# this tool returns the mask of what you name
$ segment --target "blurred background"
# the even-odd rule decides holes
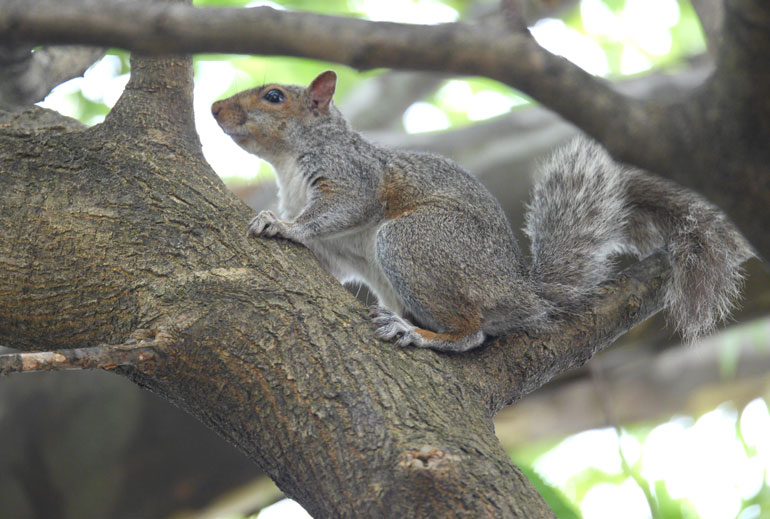
[[[562,376],[498,415],[495,430],[514,461],[522,467],[560,518],[770,519],[770,415],[768,411],[770,352],[770,276],[757,261],[748,263],[745,302],[728,328],[692,347],[682,347],[660,316],[629,333],[618,344],[582,368]],[[290,501],[248,460],[188,415],[121,378],[98,372],[26,374],[3,379],[0,388],[0,518],[261,518],[308,518],[300,506]],[[453,158],[482,179],[503,204],[515,229],[521,229],[522,213],[539,161],[578,130],[508,87],[488,79],[378,70],[361,74],[342,66],[303,59],[201,54],[195,58],[196,85],[195,96],[196,123],[207,159],[226,184],[254,210],[272,207],[276,191],[272,166],[243,151],[217,128],[209,110],[212,101],[267,82],[307,84],[320,72],[331,67],[339,74],[336,102],[355,127],[380,144],[434,151]],[[534,0],[524,2],[532,33],[541,45],[615,84],[623,93],[643,97],[674,95],[678,88],[695,86],[708,75],[712,63],[705,37],[718,22],[720,2],[664,0]],[[498,0],[348,0],[261,2],[201,0],[199,6],[268,6],[407,23],[427,24],[497,17]],[[101,122],[128,82],[128,53],[113,49],[81,77],[60,85],[40,104],[91,125]],[[364,301],[374,302],[364,291],[351,287]]]

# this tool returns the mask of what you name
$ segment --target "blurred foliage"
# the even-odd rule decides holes
[[[365,13],[356,9],[356,0],[326,0],[322,2],[315,0],[279,0],[265,1],[243,0],[193,0],[194,6],[229,7],[258,6],[258,5],[277,6],[292,10],[305,11],[327,14],[363,17]],[[468,12],[469,8],[480,1],[491,1],[489,0],[442,0],[441,3],[454,9],[462,15]]]
[[[220,97],[227,97],[245,89],[275,81],[291,84],[307,85],[322,71],[328,69],[334,69],[338,76],[338,82],[335,94],[335,99],[344,98],[362,79],[381,73],[377,71],[371,71],[364,73],[359,73],[347,67],[332,63],[303,58],[256,56],[203,54],[195,57],[196,75],[201,79],[197,74],[199,61],[228,61],[236,71],[235,79]]]
[[[706,50],[705,38],[697,16],[691,3],[686,0],[677,0],[679,15],[677,23],[668,29],[671,36],[671,47],[669,51],[661,56],[648,52],[636,45],[630,37],[615,38],[602,35],[588,33],[584,24],[579,3],[562,17],[566,24],[596,41],[601,47],[607,58],[610,70],[609,78],[617,78],[626,75],[622,73],[620,64],[623,51],[630,48],[638,52],[648,60],[653,69],[675,66],[691,56],[701,53]],[[626,6],[626,0],[601,0],[613,14],[621,13]]]
[[[68,106],[62,106],[61,111],[67,115],[73,117],[86,124],[91,125],[102,121],[109,111],[111,107],[101,98],[90,98],[85,95],[82,89],[78,85],[84,80],[81,78],[77,78],[65,84],[61,88],[66,91],[59,102]],[[119,61],[119,70],[116,70],[115,76],[126,75],[129,73],[129,53],[121,49],[110,49],[107,53],[107,57],[116,57]]]
[[[334,68],[340,76],[337,98],[342,99],[362,81],[383,71],[373,71],[361,73],[340,65],[299,58],[208,54],[196,56],[196,62],[217,60],[229,61],[237,71],[233,82],[221,96],[230,95],[238,91],[272,80],[288,83],[307,84],[321,69]],[[672,41],[671,51],[662,57],[644,54],[654,68],[675,65],[694,53],[702,52],[705,46],[697,17],[688,1],[678,0],[680,19],[670,30]],[[361,0],[327,0],[323,2],[312,0],[286,0],[264,1],[242,0],[194,0],[195,6],[216,7],[237,7],[267,5],[273,7],[316,12],[325,14],[361,17],[366,15],[357,8],[366,4]],[[579,3],[563,14],[562,18],[568,27],[596,41],[606,55],[610,70],[610,77],[620,77],[620,61],[623,50],[630,43],[598,35],[585,35]],[[65,95],[69,106],[66,112],[89,125],[101,121],[110,107],[99,99],[89,99],[77,88]],[[505,85],[485,78],[463,78],[470,88],[470,93],[474,95],[484,91],[499,93],[505,106],[502,111],[528,105],[531,101],[527,97]],[[443,97],[440,88],[424,100],[443,110],[452,126],[474,124],[474,118],[469,116],[468,111],[450,103]],[[473,6],[480,3],[495,3],[489,0],[427,0],[436,3],[441,3],[456,10],[461,17],[466,16]],[[128,57],[126,51],[112,49],[109,54],[120,57],[122,64],[121,75],[128,72]],[[622,11],[626,5],[626,0],[604,0],[604,4],[614,13]],[[415,5],[426,0],[414,0]]]
[[[689,1],[678,1],[680,12],[680,20],[676,25],[671,28],[673,42],[672,55],[677,59],[681,59],[706,51],[706,43],[704,34],[697,15],[692,5]]]
[[[580,519],[581,515],[578,509],[567,497],[562,490],[549,484],[530,466],[514,460],[517,465],[543,498],[554,513],[558,519]]]
[[[307,11],[329,14],[346,15],[356,14],[350,12],[349,4],[347,0],[325,0],[321,3],[316,0],[288,0],[266,1],[242,0],[193,0],[194,6],[221,7],[238,7],[264,5],[275,7],[279,6],[290,10]]]
[[[650,517],[654,519],[697,519],[702,517],[726,519],[770,519],[770,461],[767,450],[770,440],[766,437],[770,423],[766,404],[754,401],[753,416],[757,419],[757,409],[761,408],[760,425],[753,423],[754,432],[741,430],[747,425],[738,419],[739,414],[731,404],[725,404],[697,419],[679,416],[672,420],[682,427],[684,438],[670,439],[670,466],[657,479],[645,479],[645,466],[649,472],[647,449],[660,448],[661,432],[667,424],[644,424],[622,429],[622,436],[638,441],[639,450],[633,459],[626,459],[618,444],[613,446],[605,441],[603,448],[593,453],[596,463],[606,467],[607,450],[617,449],[621,462],[616,470],[600,469],[593,465],[575,469],[561,487],[550,482],[547,475],[539,472],[539,463],[543,456],[569,440],[528,445],[512,453],[512,460],[522,469],[544,498],[559,519],[571,519],[581,516],[580,507],[589,493],[598,486],[605,485],[605,498],[615,491],[617,497],[605,500],[607,508],[599,517]],[[722,426],[733,427],[735,437],[712,442],[703,441],[704,426],[697,423],[708,415],[718,415]],[[723,499],[735,505],[734,513],[730,514],[725,510],[710,510],[704,503],[704,492],[706,501]],[[739,468],[752,466],[751,485],[731,479]],[[632,511],[632,501],[627,500],[627,489],[630,482],[637,486],[641,496]],[[695,453],[701,458],[694,466],[682,466],[681,460]],[[647,441],[658,428],[657,447],[651,446]],[[681,488],[682,476],[692,482],[688,491]],[[647,511],[639,508],[642,493],[647,501]],[[566,449],[559,452],[560,459],[567,459],[571,454]],[[715,487],[712,483],[715,477],[723,483]],[[748,445],[747,436],[759,443]],[[678,489],[678,497],[672,496],[672,489]],[[582,459],[583,452],[572,452]],[[692,451],[682,456],[681,449]],[[724,471],[733,471],[726,476]],[[626,487],[625,494],[620,487]]]

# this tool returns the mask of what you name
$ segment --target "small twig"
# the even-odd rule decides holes
[[[53,351],[14,353],[0,355],[0,375],[18,372],[72,370],[83,369],[102,369],[109,370],[120,366],[129,365],[137,367],[146,365],[157,361],[159,354],[156,341],[145,341],[116,345],[101,344],[93,347],[66,349]]]

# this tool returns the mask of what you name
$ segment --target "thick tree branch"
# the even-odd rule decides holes
[[[0,341],[13,347],[35,344],[47,348],[77,347],[96,342],[118,342],[134,329],[175,324],[175,340],[163,351],[165,360],[151,372],[140,369],[116,369],[182,406],[245,451],[288,493],[319,517],[387,516],[396,501],[406,516],[476,516],[489,505],[510,517],[550,517],[540,498],[511,464],[492,433],[487,408],[466,381],[458,379],[435,353],[398,350],[374,340],[364,309],[321,269],[308,250],[277,241],[244,239],[243,227],[251,215],[221,184],[210,181],[207,166],[184,148],[170,150],[162,132],[123,132],[109,124],[80,131],[52,125],[34,130],[5,125],[0,130],[0,180],[5,196],[0,199],[0,261],[5,272],[0,281]],[[432,462],[423,467],[419,452],[427,445]],[[443,499],[426,503],[422,497],[439,493]]]
[[[149,131],[160,132],[168,142],[172,149],[184,148],[193,153],[200,148],[199,138],[195,128],[193,106],[192,59],[188,56],[176,56],[164,58],[145,57],[139,60],[132,54],[131,63],[132,73],[123,93],[108,115],[104,123],[105,127],[120,128],[124,132],[133,132],[143,134]]]
[[[639,104],[615,93],[608,84],[591,76],[569,62],[542,49],[524,28],[513,32],[509,25],[492,20],[475,24],[459,23],[428,26],[377,22],[300,12],[279,11],[266,7],[247,9],[199,9],[180,6],[136,6],[107,4],[97,12],[85,10],[75,5],[57,6],[56,10],[39,10],[17,7],[0,14],[0,43],[76,42],[90,44],[109,40],[113,45],[144,53],[229,52],[312,57],[342,63],[361,69],[387,67],[482,75],[503,81],[520,89],[576,122],[596,121],[588,131],[595,135],[599,132],[598,118],[613,121],[617,113],[629,112],[628,105]]]
[[[658,312],[663,307],[662,290],[668,276],[668,263],[663,253],[658,253],[627,269],[614,281],[605,285],[601,296],[579,316],[561,322],[550,334],[542,336],[516,335],[498,341],[503,346],[484,349],[470,356],[479,358],[486,376],[483,380],[477,379],[483,391],[489,397],[491,412],[496,412],[546,383],[554,376],[585,363],[597,353],[610,345],[621,335]],[[469,378],[478,372],[464,359],[456,359],[458,366]]]
[[[33,53],[28,47],[0,47],[0,103],[24,105],[40,101],[56,86],[65,81],[82,75],[87,68],[103,56],[106,49],[97,47],[63,46],[65,47],[47,47],[39,49]]]

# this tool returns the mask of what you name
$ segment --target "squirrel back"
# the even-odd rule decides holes
[[[578,138],[544,165],[545,176],[536,184],[526,220],[526,230],[533,242],[533,263],[526,265],[504,213],[495,199],[477,179],[448,159],[431,154],[392,150],[373,144],[351,129],[332,101],[337,76],[330,70],[319,75],[307,88],[274,84],[243,92],[213,105],[212,112],[220,125],[241,147],[270,161],[276,168],[280,197],[280,218],[263,210],[249,225],[248,235],[292,240],[310,247],[324,267],[343,281],[356,280],[369,285],[381,304],[371,312],[378,338],[445,351],[464,351],[479,346],[485,337],[520,330],[542,330],[567,313],[575,313],[592,295],[597,285],[613,275],[613,259],[619,252],[645,256],[660,248],[667,250],[673,270],[665,301],[676,325],[688,340],[712,328],[716,320],[725,316],[740,289],[740,263],[752,254],[749,246],[721,212],[700,197],[656,176],[615,163],[597,143]]]

